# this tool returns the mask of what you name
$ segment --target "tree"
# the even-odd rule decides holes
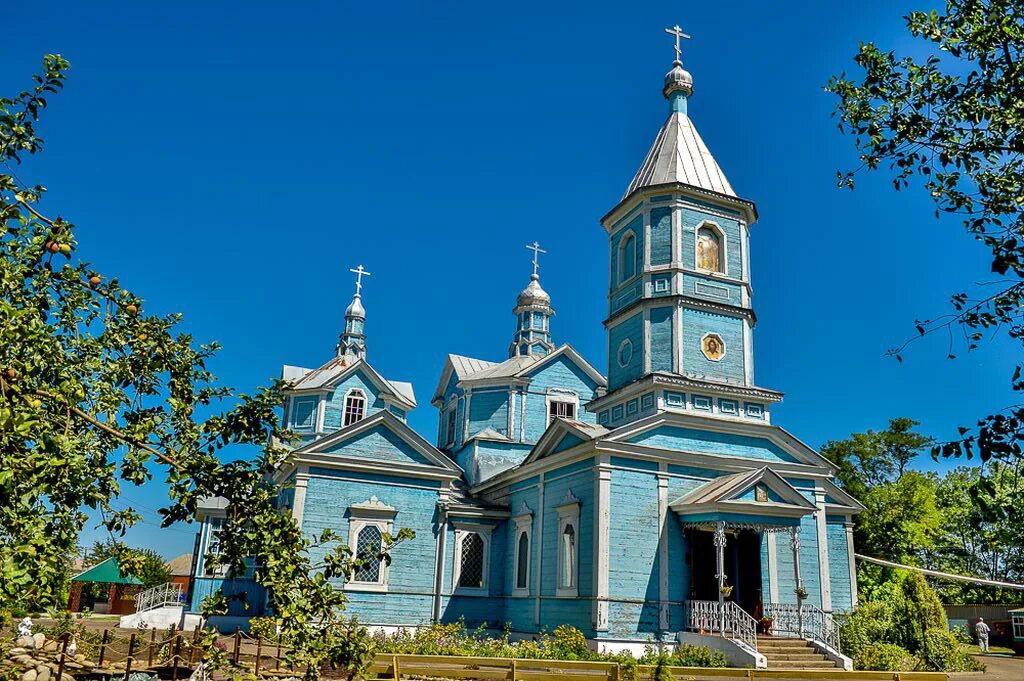
[[[858,498],[864,496],[870,487],[885,484],[903,477],[908,465],[926,447],[932,442],[930,438],[914,431],[920,423],[905,417],[890,418],[888,429],[880,432],[869,430],[864,433],[854,433],[846,440],[826,442],[820,452],[838,466],[837,480],[846,490]]]
[[[288,458],[293,435],[280,426],[281,382],[244,396],[219,383],[206,366],[218,349],[217,343],[199,344],[179,329],[181,314],[148,314],[142,298],[79,257],[84,245],[73,222],[44,208],[45,188],[25,182],[14,169],[23,156],[40,153],[44,144],[35,127],[50,98],[62,88],[70,64],[60,56],[47,55],[32,88],[0,102],[0,268],[0,609],[60,605],[67,582],[66,565],[91,509],[100,513],[103,525],[116,540],[141,517],[133,510],[113,506],[124,486],[140,485],[158,475],[170,486],[167,507],[160,510],[163,525],[194,520],[200,499],[221,496],[227,505],[217,562],[239,575],[254,564],[283,632],[294,646],[293,661],[315,677],[324,663],[358,673],[369,660],[370,646],[364,629],[344,617],[345,596],[330,580],[348,575],[360,563],[333,532],[306,538],[288,513],[278,510],[279,487],[269,475]],[[113,551],[128,574],[140,575],[146,558],[115,540]],[[252,460],[221,461],[237,445],[256,452]],[[224,597],[203,604],[208,613],[224,610]],[[386,552],[407,533],[385,542]],[[208,637],[209,653],[217,653]]]
[[[987,336],[1003,332],[1017,342],[1024,342],[1024,117],[1024,0],[948,0],[945,12],[912,12],[905,18],[910,34],[928,44],[927,58],[900,57],[863,42],[854,61],[864,72],[862,79],[850,80],[845,73],[830,80],[826,89],[836,95],[840,131],[853,134],[862,164],[858,171],[839,173],[839,185],[853,188],[856,172],[888,167],[897,191],[918,184],[935,200],[936,212],[960,217],[965,229],[992,252],[991,271],[998,276],[982,293],[958,292],[951,297],[951,313],[916,323],[917,338],[943,330],[949,334],[949,358],[955,357],[954,330],[959,330],[962,344],[971,351]],[[981,418],[974,429],[960,427],[960,439],[935,445],[935,456],[974,456],[1011,462],[1021,459],[1024,440],[1024,404],[1019,403],[1003,411]],[[1022,364],[1016,360],[1010,384],[1015,391],[1023,391]],[[909,342],[891,352],[899,361]]]

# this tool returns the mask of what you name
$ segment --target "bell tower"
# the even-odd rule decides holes
[[[533,251],[533,271],[530,282],[517,298],[517,304],[513,311],[517,318],[517,326],[513,341],[509,349],[509,357],[532,355],[544,356],[556,349],[551,341],[550,322],[555,313],[551,305],[550,295],[539,285],[539,254],[546,253],[536,241],[525,248]]]
[[[752,336],[756,318],[752,309],[749,260],[749,232],[757,217],[756,204],[737,195],[689,116],[689,101],[694,92],[693,77],[682,65],[680,40],[689,37],[677,26],[665,31],[675,37],[676,57],[661,90],[668,103],[668,116],[620,202],[601,220],[610,242],[608,334],[609,393],[590,406],[599,412],[599,422],[611,428],[667,408],[727,418],[768,419],[768,404],[780,400],[782,394],[754,386]]]

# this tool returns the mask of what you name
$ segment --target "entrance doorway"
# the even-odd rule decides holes
[[[735,601],[741,608],[753,616],[758,616],[762,598],[761,534],[750,530],[728,531],[724,555],[726,583],[734,587],[727,600]],[[716,550],[713,543],[713,532],[697,529],[686,529],[689,550],[688,554],[691,574],[690,600],[718,601],[718,585],[716,577]]]

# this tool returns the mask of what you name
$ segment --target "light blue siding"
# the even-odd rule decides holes
[[[743,340],[743,319],[708,311],[684,307],[682,318],[683,366],[685,375],[742,384],[745,380],[745,350]],[[701,349],[702,338],[709,333],[717,333],[725,343],[725,354],[719,361],[713,361],[706,358]]]
[[[609,332],[609,390],[613,390],[637,379],[642,375],[644,362],[643,353],[643,318],[642,314],[637,313],[614,327]],[[628,363],[624,366],[620,365],[619,348],[626,339],[631,344],[632,348]]]
[[[827,533],[829,564],[829,573],[831,586],[832,604],[834,611],[846,611],[852,609],[852,582],[849,567],[848,539],[845,524],[845,518],[841,516],[827,516]]]
[[[740,242],[741,236],[741,229],[737,220],[723,217],[692,207],[686,207],[681,210],[683,264],[689,268],[695,268],[695,241],[696,231],[701,223],[707,220],[714,222],[725,234],[726,263],[727,275],[737,279],[742,279],[742,266]]]
[[[769,440],[756,437],[670,426],[663,426],[630,438],[629,442],[670,450],[726,455],[758,460],[796,462],[797,459]]]
[[[650,225],[651,238],[650,251],[651,265],[669,264],[672,260],[671,209],[660,207],[651,210]]]
[[[611,481],[611,502],[609,576],[609,589],[616,599],[641,602],[612,602],[609,609],[609,633],[613,635],[634,635],[639,632],[651,633],[658,630],[660,556],[658,550],[660,535],[658,527],[658,496],[657,479],[655,473],[613,470]]]
[[[330,453],[337,453],[355,457],[384,461],[406,462],[424,465],[435,465],[432,461],[415,449],[387,427],[383,425],[378,425],[371,429],[337,443],[325,450]]]
[[[527,375],[531,380],[526,399],[526,442],[535,443],[548,427],[547,396],[550,391],[567,391],[577,394],[580,399],[580,407],[577,413],[577,420],[590,423],[596,423],[596,415],[584,410],[583,405],[597,396],[597,383],[573,362],[564,356],[559,356]],[[516,414],[517,424],[520,419],[520,414]]]
[[[380,392],[361,370],[354,373],[337,386],[328,395],[325,401],[324,430],[328,431],[341,429],[343,421],[343,413],[345,396],[352,389],[358,389],[362,391],[366,399],[365,411],[364,416],[370,416],[386,407],[380,396]]]
[[[508,435],[508,413],[509,391],[508,387],[494,390],[474,390],[471,395],[470,404],[470,423],[469,430],[471,436],[484,430],[490,428],[502,434]]]
[[[650,367],[651,371],[673,372],[673,307],[657,307],[650,310],[650,347],[651,358]]]

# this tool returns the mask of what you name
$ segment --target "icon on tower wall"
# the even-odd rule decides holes
[[[708,360],[718,362],[725,354],[725,345],[723,339],[718,334],[710,333],[703,336],[701,342],[701,350],[703,354]]]

